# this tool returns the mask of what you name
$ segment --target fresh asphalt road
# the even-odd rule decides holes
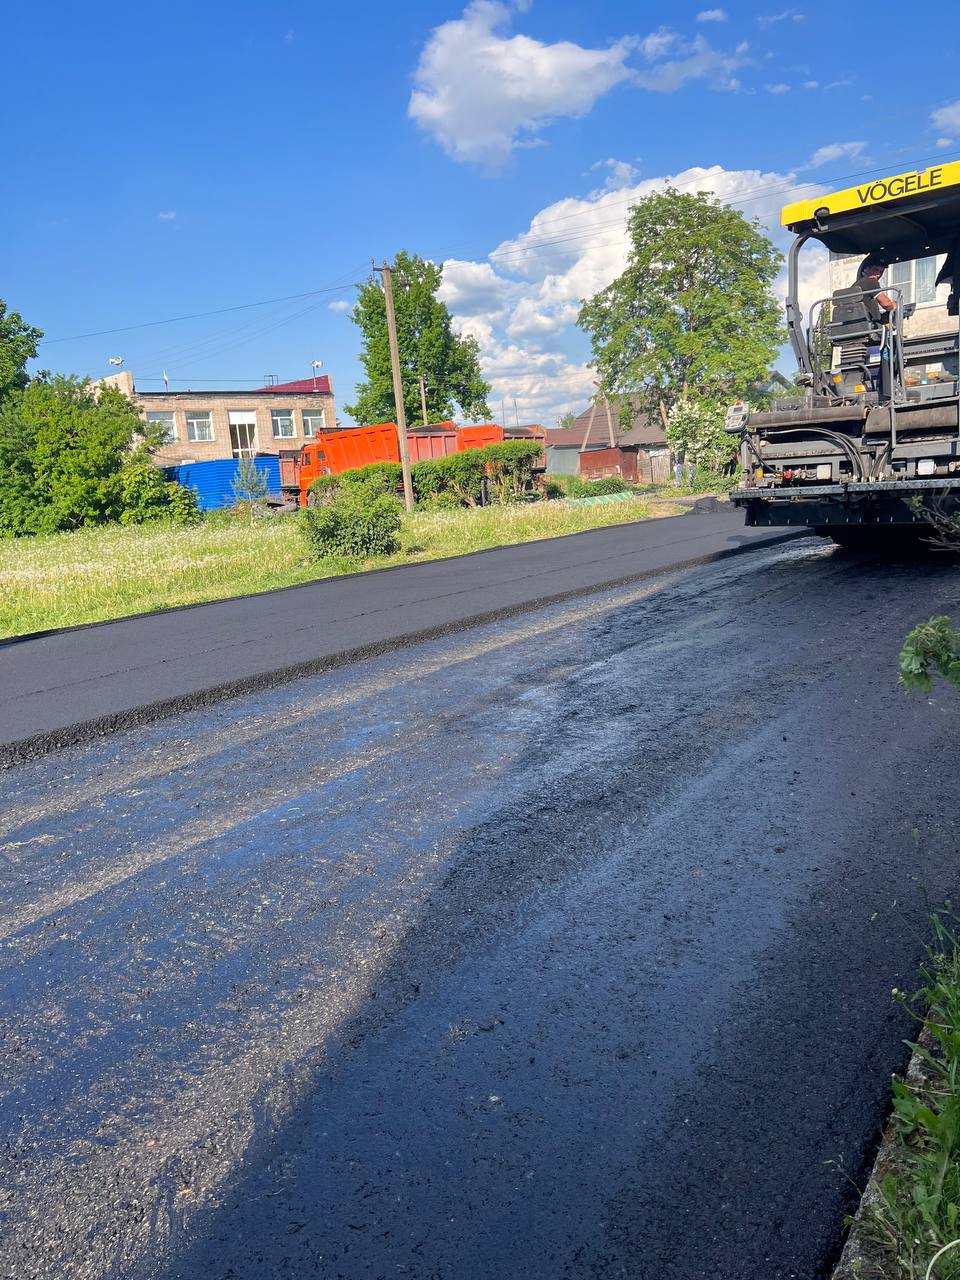
[[[62,632],[0,641],[0,765],[89,738],[94,728],[128,727],[158,713],[211,701],[227,686],[239,693],[276,683],[291,674],[314,673],[349,658],[386,650],[412,635],[424,637],[457,629],[473,619],[507,616],[539,602],[662,571],[665,567],[707,560],[785,536],[776,530],[744,528],[742,514],[731,508],[714,513],[643,521],[449,559],[311,583],[287,589]]]
[[[860,1176],[876,1140],[908,1030],[889,993],[914,981],[931,907],[960,888],[955,790],[958,694],[908,698],[896,688],[896,651],[913,621],[960,606],[960,574],[950,567],[861,565],[816,540],[800,540],[473,628],[252,696],[197,710],[7,770],[0,833],[0,1124],[0,1276],[14,1280],[464,1279],[807,1280],[828,1275],[852,1192],[831,1159]]]

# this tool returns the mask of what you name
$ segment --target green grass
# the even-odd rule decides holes
[[[920,1067],[906,1079],[894,1077],[892,1140],[884,1145],[857,1230],[866,1255],[860,1273],[864,1280],[926,1280],[931,1263],[939,1249],[960,1237],[960,945],[956,935],[957,918],[948,910],[934,917],[934,940],[922,971],[922,988],[911,997],[895,990],[894,994],[919,1022],[920,1035],[913,1047]],[[929,1272],[931,1280],[956,1280],[960,1275],[960,1243],[942,1256]]]
[[[227,598],[359,570],[439,558],[674,513],[668,506],[651,507],[641,500],[574,508],[561,501],[447,511],[416,512],[404,519],[401,551],[397,555],[361,562],[335,561],[320,563],[310,560],[294,516],[277,516],[250,521],[218,512],[193,529],[160,525],[136,527],[116,526],[0,542],[0,635],[5,636],[141,613],[177,605]]]

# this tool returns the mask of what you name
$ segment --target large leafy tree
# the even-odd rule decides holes
[[[25,371],[27,361],[36,357],[38,343],[44,332],[26,323],[17,311],[8,311],[5,301],[0,298],[0,402],[12,391],[25,387],[29,379]]]
[[[771,287],[783,258],[756,223],[705,192],[685,193],[669,187],[644,198],[631,210],[628,228],[631,245],[627,268],[619,277],[583,305],[577,322],[589,334],[603,394],[635,396],[646,411],[660,414],[665,426],[679,402],[723,402],[734,398],[765,377],[783,337],[779,306]]]
[[[95,389],[73,378],[33,379],[26,388],[10,393],[0,407],[0,537],[65,530],[122,519],[140,520],[160,513],[170,504],[173,486],[164,486],[161,475],[149,464],[149,451],[158,442],[150,437],[134,403],[114,388]],[[144,484],[151,490],[145,499]]]
[[[428,422],[449,421],[457,407],[468,420],[490,416],[486,398],[491,387],[482,377],[477,340],[456,333],[447,306],[436,296],[442,282],[442,267],[404,251],[396,256],[393,277],[398,340],[407,420],[414,425],[422,420],[419,379],[422,374],[425,382]],[[352,317],[362,334],[361,360],[367,378],[357,386],[357,400],[345,409],[355,420],[364,424],[394,419],[395,410],[384,296],[378,275],[373,275],[361,286]]]

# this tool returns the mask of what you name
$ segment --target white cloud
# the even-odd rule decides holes
[[[650,61],[659,60],[679,44],[680,40],[678,33],[662,25],[658,30],[649,34],[637,42],[637,47],[644,58]]]
[[[700,34],[688,42],[664,27],[640,43],[640,50],[651,65],[649,69],[636,72],[635,82],[651,92],[672,93],[694,80],[705,80],[714,90],[735,91],[741,87],[733,73],[748,62],[746,43],[740,44],[732,53],[713,49]],[[673,55],[670,59],[662,60],[668,52]]]
[[[290,29],[286,33],[284,37],[285,42],[293,42],[295,38],[295,34],[294,30]]]
[[[492,323],[503,319],[511,302],[519,296],[522,286],[498,275],[489,262],[449,259],[443,265],[443,279],[438,296],[445,302],[454,314],[462,318],[483,317]]]
[[[960,99],[936,109],[931,114],[931,120],[934,126],[945,135],[949,133],[953,135],[960,133]]]
[[[328,308],[331,312],[338,313],[345,313],[351,310],[352,306],[351,302],[344,299],[340,299],[332,301],[328,304]]]
[[[728,20],[728,16],[725,10],[721,8],[703,10],[696,15],[696,21],[701,23],[712,22],[724,22]]]
[[[802,88],[809,90],[814,90],[819,88],[819,81],[814,79],[812,80],[807,80],[802,83]]]
[[[632,75],[625,61],[635,42],[623,38],[606,49],[588,49],[567,41],[549,44],[521,35],[508,35],[511,13],[500,0],[472,0],[461,17],[435,27],[419,59],[407,113],[456,160],[501,164],[517,146],[528,145],[551,119],[561,116],[579,117],[587,113],[599,98]]]
[[[727,170],[717,166],[689,169],[670,176],[639,179],[634,175],[618,188],[595,191],[584,197],[565,197],[538,212],[524,231],[496,247],[484,262],[452,260],[445,263],[442,293],[460,330],[478,338],[485,375],[492,383],[491,406],[498,413],[501,397],[511,406],[515,394],[522,420],[552,423],[563,412],[584,409],[594,388],[586,340],[574,326],[581,302],[617,278],[628,262],[627,219],[633,202],[671,183],[687,191],[707,190],[760,220],[781,249],[790,241],[779,220],[780,206],[810,192],[793,173]],[[828,293],[828,255],[809,245],[800,257],[801,307]],[[785,274],[776,285],[781,298],[785,292]]]
[[[689,40],[666,26],[641,37],[626,34],[605,49],[586,48],[567,40],[549,44],[509,30],[513,14],[529,7],[516,1],[511,8],[500,0],[470,0],[461,17],[435,27],[421,53],[407,113],[455,159],[496,166],[503,163],[515,149],[543,144],[539,135],[553,118],[585,116],[601,96],[626,83],[654,92],[671,94],[693,80],[703,80],[716,90],[736,90],[741,86],[733,73],[748,61],[746,43],[729,52],[715,49],[700,34]],[[637,70],[627,63],[632,54],[646,64]]]
[[[591,167],[591,172],[607,168],[608,172],[601,189],[594,194],[599,194],[603,190],[619,189],[628,185],[638,179],[639,173],[632,163],[611,158],[594,163]]]
[[[176,211],[170,210],[168,211],[162,211],[157,214],[158,219],[164,221],[171,221],[176,220],[177,216]]]
[[[938,149],[945,149],[954,146],[954,139],[947,137],[939,137],[936,141],[936,145]]]
[[[853,159],[861,155],[867,144],[862,141],[852,141],[841,143],[833,143],[822,146],[815,151],[804,168],[809,169],[817,168],[842,158]]]
[[[762,28],[766,28],[786,21],[801,22],[805,19],[805,14],[795,9],[788,9],[776,13],[760,15],[757,18],[758,25]]]
[[[765,84],[764,88],[770,95],[781,95],[790,92],[790,85],[782,82]]]

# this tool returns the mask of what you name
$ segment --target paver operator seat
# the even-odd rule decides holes
[[[855,387],[871,388],[872,380],[868,361],[870,348],[882,345],[885,337],[881,310],[875,296],[865,293],[860,284],[856,284],[835,290],[831,300],[831,314],[827,329],[829,340],[838,353],[837,370],[840,380],[835,385],[837,394],[843,396],[857,393]]]

